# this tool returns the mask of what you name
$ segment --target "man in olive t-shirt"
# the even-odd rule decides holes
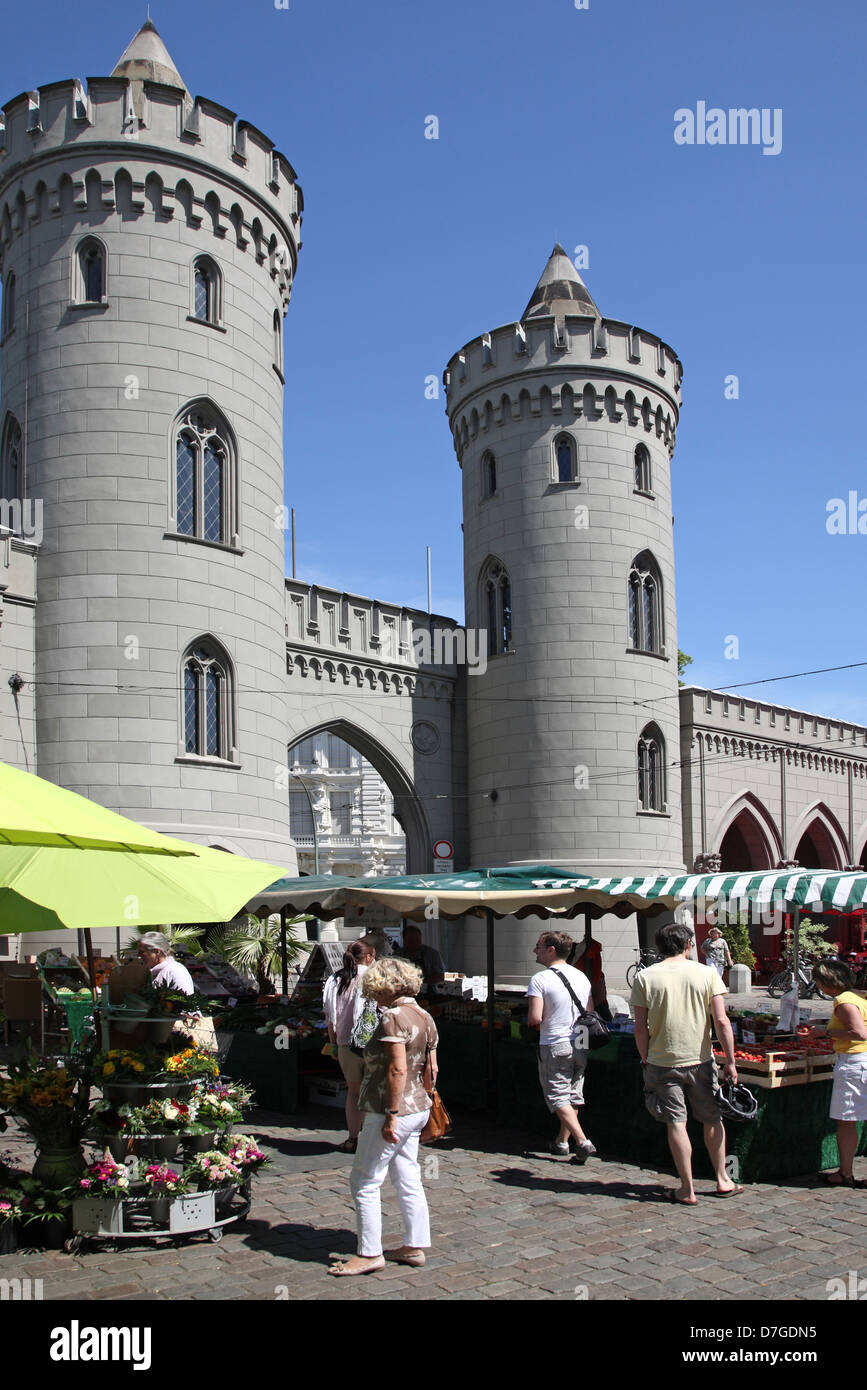
[[[716,1102],[717,1078],[711,1040],[711,1019],[725,1054],[725,1078],[737,1083],[732,1030],[724,1006],[725,985],[716,971],[690,959],[693,939],[688,927],[670,923],[656,933],[656,947],[664,959],[636,975],[631,1000],[635,1015],[635,1038],[644,1069],[645,1101],[650,1114],[668,1126],[668,1142],[681,1182],[680,1190],[672,1190],[672,1200],[688,1206],[697,1203],[692,1178],[691,1147],[686,1128],[688,1102],[694,1118],[703,1123],[705,1144],[716,1174],[716,1196],[727,1197],[744,1191],[727,1176],[725,1160],[725,1132]]]

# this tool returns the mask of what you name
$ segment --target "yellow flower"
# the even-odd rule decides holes
[[[103,1075],[109,1075],[113,1074],[115,1070],[115,1066],[113,1062],[105,1062],[103,1069]]]
[[[133,1062],[132,1065],[133,1070],[137,1072],[142,1072],[146,1069],[143,1064],[139,1062]]]

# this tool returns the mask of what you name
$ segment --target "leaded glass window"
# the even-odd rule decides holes
[[[193,316],[200,321],[216,325],[220,324],[220,274],[214,261],[208,255],[196,258],[193,269]]]
[[[665,811],[665,792],[664,739],[656,725],[649,725],[643,730],[638,742],[638,801],[643,810]]]
[[[183,746],[186,752],[195,756],[228,759],[232,751],[232,709],[228,659],[209,643],[202,642],[188,652],[183,664]]]
[[[664,634],[662,588],[657,564],[649,552],[643,552],[633,563],[628,580],[628,619],[629,645],[634,650],[664,655]]]
[[[2,488],[2,497],[7,503],[22,499],[23,489],[23,441],[21,427],[14,415],[8,414],[4,426],[2,440],[2,457],[0,461],[0,488]]]
[[[80,303],[95,304],[103,303],[105,299],[106,279],[105,250],[102,243],[93,238],[85,238],[76,249],[77,258],[75,300]]]
[[[231,469],[232,458],[225,428],[216,418],[193,410],[182,420],[175,447],[175,530],[177,534],[230,545],[234,539],[233,475]]]
[[[574,442],[569,435],[560,435],[555,442],[555,479],[560,482],[573,482],[577,475],[575,464]]]
[[[488,655],[495,657],[512,649],[512,600],[510,578],[505,568],[499,561],[489,560],[482,571],[481,580],[481,595],[482,611],[486,616],[488,639]]]

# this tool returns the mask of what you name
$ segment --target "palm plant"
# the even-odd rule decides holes
[[[199,957],[204,954],[201,942],[201,938],[206,928],[201,925],[165,925],[159,929],[169,940],[173,950],[179,949]],[[136,950],[143,932],[134,930],[124,949],[126,951]]]
[[[262,994],[271,992],[274,979],[282,974],[281,928],[279,921],[272,918],[259,919],[251,914],[212,930],[208,935],[208,947],[242,975],[255,978]],[[311,943],[287,937],[286,948],[286,965],[289,970],[311,947]],[[287,928],[310,920],[310,916],[299,916],[287,920]]]

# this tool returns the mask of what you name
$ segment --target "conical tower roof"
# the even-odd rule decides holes
[[[522,322],[541,317],[551,317],[562,318],[565,314],[601,318],[595,303],[571,260],[559,242],[554,247],[541,277],[521,317]]]
[[[148,80],[186,91],[186,86],[153,22],[148,18],[126,48],[111,75],[132,80]]]

